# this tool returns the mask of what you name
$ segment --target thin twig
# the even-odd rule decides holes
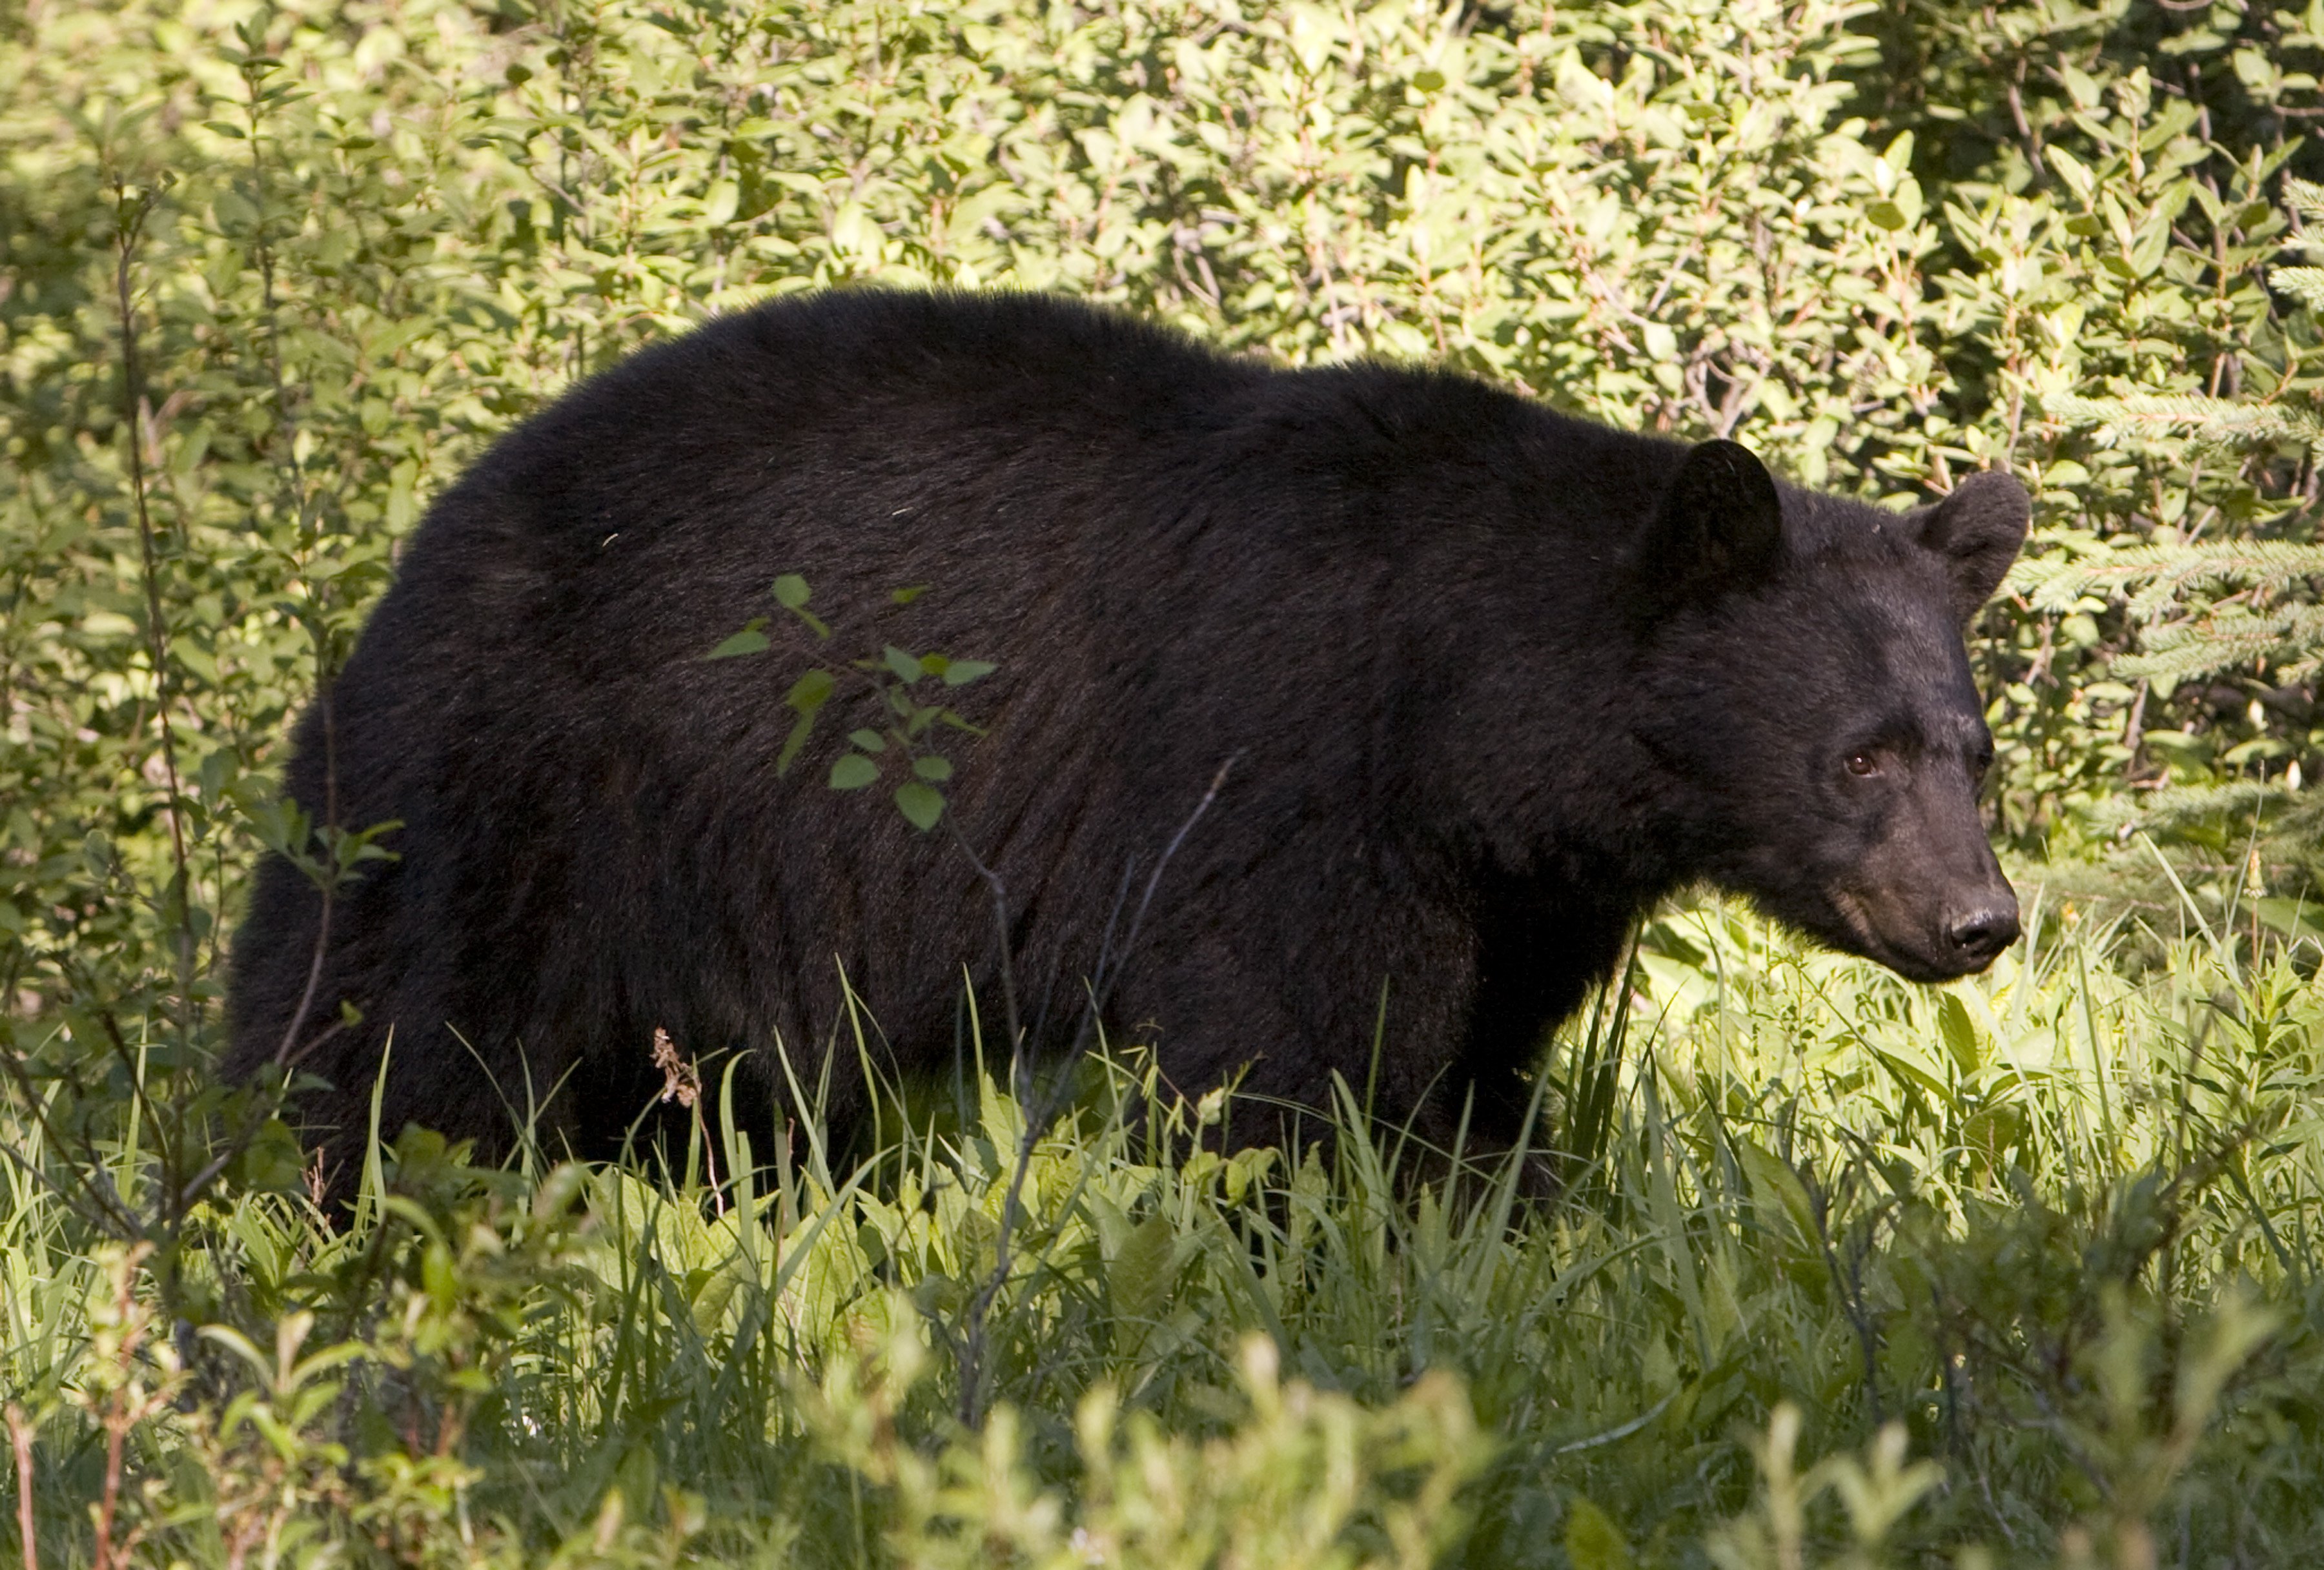
[[[321,905],[317,933],[307,979],[299,1002],[272,1057],[278,1069],[295,1062],[304,1052],[294,1053],[294,1045],[312,1007],[322,976],[337,887],[341,873],[335,840],[326,840],[333,848],[332,863],[326,878],[318,882]],[[320,708],[325,750],[325,802],[324,828],[328,835],[337,830],[335,726],[330,695],[327,689],[318,698]],[[318,660],[318,680],[327,680]]]
[[[1214,802],[1232,769],[1243,754],[1240,749],[1222,762],[1204,794],[1166,846],[1148,881],[1124,944],[1124,953],[1133,950],[1144,919],[1153,900],[1164,871],[1195,826]]]
[[[340,862],[337,839],[324,841],[331,852],[330,864],[317,882],[321,907],[307,977],[299,1002],[269,1062],[279,1072],[291,1068],[346,1028],[346,1020],[337,1020],[301,1046],[298,1040],[318,995],[325,965],[337,885],[346,872]],[[173,1219],[186,1214],[209,1185],[249,1147],[269,1120],[252,1114],[199,1170],[179,1185],[171,1197]],[[337,814],[335,730],[327,689],[320,697],[325,745],[325,830],[337,832]],[[278,1098],[287,1090],[287,1084],[279,1078],[271,1088]],[[318,681],[321,651],[318,644]]]
[[[1022,1029],[1010,953],[1010,938],[1006,888],[999,873],[980,857],[960,832],[948,808],[943,819],[953,841],[988,889],[992,902],[999,950],[1001,981],[1005,1021],[1012,1059],[1023,1050]]]
[[[143,226],[158,194],[149,189],[139,196],[127,219],[117,227],[116,297],[121,324],[124,371],[124,411],[131,482],[139,530],[144,592],[147,605],[149,651],[153,660],[164,760],[172,795],[170,821],[176,867],[181,880],[187,875],[187,856],[178,800],[179,780],[174,760],[174,736],[168,706],[170,679],[166,629],[159,594],[158,571],[138,429],[143,393],[142,367],[133,299],[132,267]],[[115,186],[117,205],[129,205],[124,188]]]
[[[267,1120],[254,1116],[244,1120],[243,1127],[205,1165],[180,1186],[173,1199],[174,1214],[180,1215],[190,1210],[207,1187],[228,1168],[265,1128]],[[308,1043],[300,1056],[331,1039],[344,1028],[343,1022],[336,1022]],[[285,1065],[297,1062],[296,1057],[283,1060]]]
[[[1142,924],[1155,897],[1163,873],[1197,822],[1213,804],[1229,774],[1244,753],[1240,749],[1222,762],[1202,799],[1169,841],[1148,879],[1118,956],[1111,948],[1111,919],[1098,960],[1091,1005],[1076,1035],[1075,1056],[1102,1013],[1119,981],[1121,956],[1134,952]]]
[[[51,1118],[46,1100],[32,1085],[16,1053],[0,1053],[0,1071],[7,1074],[50,1147],[69,1152],[78,1145],[79,1160],[65,1164],[78,1187],[89,1197],[98,1228],[124,1240],[141,1235],[139,1219],[120,1202],[117,1196],[98,1187],[97,1178],[103,1174],[102,1158],[85,1134],[69,1140]],[[0,1151],[71,1205],[61,1187],[42,1169],[36,1168],[10,1143],[0,1141]],[[92,1213],[83,1210],[85,1219]]]
[[[17,1519],[23,1570],[38,1570],[37,1541],[33,1507],[33,1471],[32,1450],[33,1427],[20,1406],[11,1401],[5,1408],[5,1420],[9,1430],[17,1476]]]
[[[975,1428],[981,1422],[981,1385],[990,1312],[1010,1276],[1012,1237],[1022,1218],[1022,1196],[1038,1141],[1069,1083],[1069,1061],[1056,1073],[1038,1105],[1026,1105],[1022,1131],[997,1231],[993,1270],[971,1302],[960,1346],[959,1417],[964,1425]],[[1205,793],[1167,843],[1148,878],[1123,945],[1125,953],[1132,947],[1165,870],[1195,826],[1211,807],[1241,753],[1239,750],[1222,764]],[[954,836],[994,892],[1001,940],[1004,999],[1010,1007],[1012,1040],[1029,1058],[1029,1049],[1014,1041],[1015,1021],[1007,909],[1000,881],[967,847],[955,828]],[[1102,1006],[1100,990],[1093,985],[1088,1012],[1093,1017]],[[1084,1038],[1077,1030],[1076,1045]]]
[[[106,1435],[106,1460],[96,1516],[95,1570],[106,1570],[116,1562],[124,1562],[143,1531],[132,1533],[128,1541],[115,1546],[114,1533],[125,1458],[124,1455],[127,1433],[148,1415],[153,1403],[132,1397],[136,1387],[134,1373],[146,1324],[136,1311],[134,1298],[134,1271],[152,1248],[150,1243],[136,1244],[121,1262],[115,1290],[115,1311],[124,1330],[116,1355],[124,1377],[99,1420]]]
[[[160,192],[150,185],[131,203],[124,185],[115,181],[116,239],[115,295],[121,329],[124,376],[123,398],[129,474],[138,530],[149,655],[155,673],[155,703],[169,799],[166,814],[172,853],[178,1027],[180,1044],[190,1051],[199,1034],[201,1006],[195,978],[198,942],[193,925],[194,887],[185,828],[185,795],[176,758],[171,706],[174,682],[160,584],[160,568],[150,510],[141,416],[146,406],[132,273],[143,230]],[[152,1112],[140,1070],[109,1011],[100,1016],[140,1104],[145,1107],[162,1179],[155,1219],[166,1231],[171,1245],[162,1255],[162,1288],[169,1293],[177,1270],[176,1232],[191,1194],[199,1188],[179,1181],[188,1141],[186,1122],[190,1097],[173,1097],[167,1120]],[[99,1564],[110,1542],[100,1532]]]
[[[172,1161],[174,1146],[168,1139],[159,1113],[147,1092],[139,1056],[129,1048],[115,1011],[108,1006],[97,1010],[97,1019],[123,1073],[142,1120],[148,1124],[156,1146],[156,1154],[166,1172]]]
[[[132,202],[125,187],[116,181],[116,300],[120,320],[124,364],[124,415],[131,485],[138,529],[147,621],[148,652],[153,665],[163,763],[170,796],[167,814],[176,882],[179,924],[177,935],[180,1030],[189,1043],[193,1038],[198,1001],[191,974],[196,940],[191,925],[192,884],[183,823],[183,793],[176,759],[170,706],[172,688],[167,632],[159,586],[159,568],[148,503],[139,411],[143,402],[143,372],[133,293],[132,271],[142,234],[159,193],[149,186]]]

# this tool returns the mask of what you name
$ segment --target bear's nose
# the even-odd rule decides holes
[[[1948,938],[1961,956],[1980,967],[1990,962],[2018,937],[2020,930],[2018,913],[2013,905],[1995,905],[1979,908],[1960,917],[1948,930]]]

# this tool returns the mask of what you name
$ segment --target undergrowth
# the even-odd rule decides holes
[[[762,1150],[713,1068],[693,1141],[591,1168],[534,1148],[494,1171],[415,1130],[382,1145],[351,1215],[334,1227],[291,1186],[226,1183],[195,1209],[166,1294],[147,1244],[100,1241],[74,1196],[87,1167],[12,1101],[0,1135],[15,1151],[0,1210],[6,1385],[31,1534],[43,1565],[766,1561],[802,1565],[1310,1565],[2296,1564],[2324,1546],[2315,1473],[2324,1461],[2324,1307],[2309,1267],[2324,1218],[2312,953],[2240,948],[2217,931],[2170,937],[2137,981],[2115,961],[2123,937],[2053,910],[1987,978],[1934,993],[1791,944],[1718,908],[1655,924],[1622,992],[1569,1030],[1541,1079],[1541,1141],[1562,1153],[1559,1199],[1524,1199],[1512,1168],[1471,1173],[1448,1192],[1408,1176],[1416,1153],[1347,1091],[1335,1141],[1223,1158],[1193,1138],[1234,1104],[1175,1102],[1139,1062],[1096,1059],[1069,1110],[1024,1148],[1023,1217],[985,1328],[990,1403],[962,1423],[960,1331],[988,1273],[1023,1131],[1023,1104],[972,1063],[972,1105],[884,1085],[891,1138],[850,1166],[812,1121]],[[103,1186],[134,1208],[156,1166],[131,1111],[95,1149]],[[877,1066],[871,1033],[837,1044],[846,1072]]]

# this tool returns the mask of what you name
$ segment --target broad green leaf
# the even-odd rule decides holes
[[[923,832],[933,828],[941,818],[945,806],[945,797],[933,787],[917,780],[899,787],[895,793],[896,804],[906,818]]]
[[[947,759],[936,754],[927,754],[914,760],[913,771],[919,779],[934,783],[942,783],[951,779],[954,772],[953,766]]]
[[[2077,201],[2086,204],[2089,201],[2095,183],[2092,172],[2066,149],[2061,147],[2044,148],[2044,156],[2050,166],[2071,192]]]
[[[798,574],[787,574],[776,577],[773,586],[773,595],[778,604],[788,611],[799,611],[807,605],[810,597],[810,588],[806,579]]]
[[[830,772],[829,782],[832,789],[844,790],[862,789],[875,782],[878,777],[878,768],[872,759],[859,753],[850,752],[835,761]]]
[[[814,668],[801,675],[786,696],[785,703],[804,716],[813,716],[828,700],[835,688],[835,679],[829,670]]]
[[[1947,1086],[1924,1068],[1910,1062],[1896,1053],[1874,1048],[1872,1055],[1886,1067],[1901,1081],[1922,1089],[1941,1104],[1950,1094]]]
[[[849,733],[848,740],[856,747],[866,753],[876,753],[885,751],[887,744],[885,738],[877,732],[870,729],[858,729]]]
[[[1964,1075],[1974,1074],[1980,1067],[1981,1059],[1978,1032],[1966,1006],[1959,997],[1950,993],[1940,994],[1937,1005],[1938,1024],[1943,1044]]]
[[[999,668],[993,663],[981,660],[954,659],[950,661],[941,674],[945,687],[957,687],[968,684],[991,673]]]
[[[916,682],[925,674],[918,659],[895,645],[890,644],[882,651],[882,659],[888,670],[907,684]]]

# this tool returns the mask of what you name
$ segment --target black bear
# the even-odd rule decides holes
[[[1459,374],[1375,364],[1292,371],[1215,353],[1157,327],[1058,299],[858,291],[768,304],[644,351],[581,385],[499,441],[429,513],[345,670],[301,719],[286,789],[318,821],[401,826],[331,905],[285,860],[266,862],[234,950],[231,1073],[291,1059],[325,1080],[300,1115],[342,1171],[358,1151],[385,1042],[382,1131],[415,1121],[499,1150],[529,1105],[578,1150],[605,1154],[653,1095],[658,1030],[691,1055],[747,1048],[742,1084],[772,1112],[779,1040],[797,1062],[824,1050],[852,986],[902,1069],[950,1068],[964,982],[990,1004],[1003,947],[974,853],[1005,887],[1009,962],[1053,1039],[1085,996],[1134,870],[1154,891],[1102,1006],[1110,1034],[1151,1039],[1170,1083],[1191,1094],[1247,1068],[1246,1093],[1323,1107],[1333,1072],[1374,1087],[1380,1111],[1489,1143],[1514,1138],[1543,1035],[1610,971],[1634,919],[1665,894],[1707,880],[1823,941],[1927,981],[1978,971],[2015,937],[2018,915],[1975,804],[1991,748],[1960,635],[2021,547],[2029,503],[2015,479],[1978,473],[1932,506],[1895,513],[1783,485],[1735,443],[1682,444],[1609,430]],[[842,651],[879,647],[890,589],[932,585],[909,613],[916,646],[998,664],[963,705],[986,730],[950,787],[954,837],[825,784],[844,718],[783,773],[787,684],[821,651],[706,660],[792,573],[806,577]]]

